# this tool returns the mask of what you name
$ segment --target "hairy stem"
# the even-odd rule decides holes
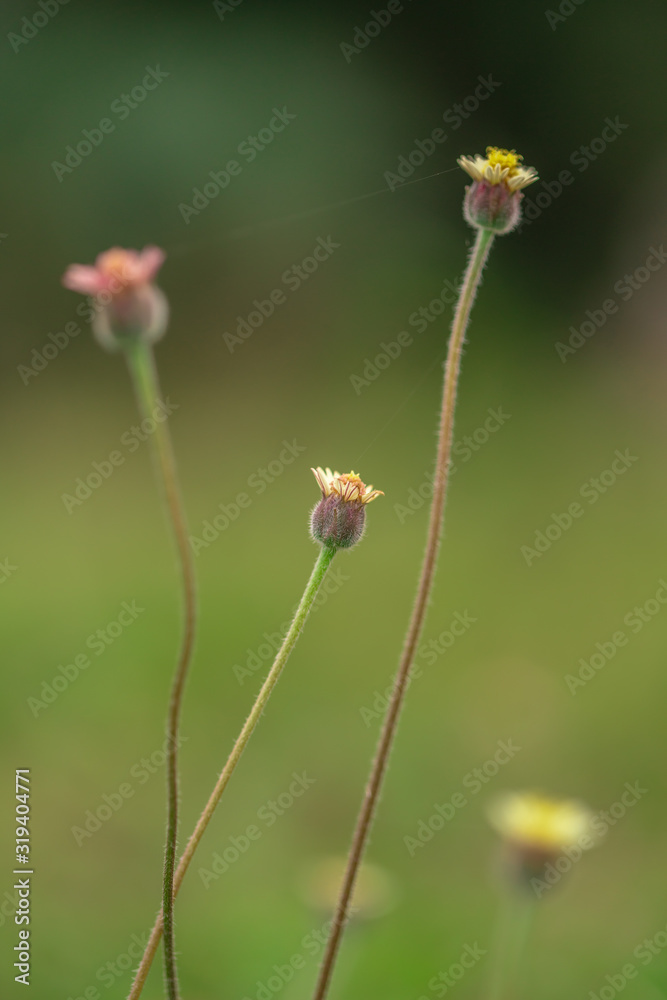
[[[254,731],[271,694],[279,679],[291,652],[304,627],[306,620],[335,553],[335,549],[322,546],[311,575],[292,622],[267,676],[228,758],[182,855],[175,873],[173,887],[174,897],[178,891],[197,847],[212,817],[216,807]],[[127,1000],[137,1000],[141,993],[164,929],[164,906],[163,911],[158,915]]]
[[[150,436],[157,467],[161,478],[168,512],[178,552],[182,579],[184,624],[182,642],[172,685],[167,718],[167,826],[164,859],[163,890],[165,983],[169,1000],[178,1000],[179,994],[174,944],[173,892],[178,823],[178,796],[179,788],[178,761],[179,725],[184,687],[193,652],[196,620],[196,586],[193,558],[188,538],[188,529],[179,487],[175,460],[165,412],[158,408],[161,398],[159,382],[151,346],[137,339],[125,351],[140,410],[143,416],[151,419],[156,429]]]
[[[313,998],[321,1000],[326,996],[334,968],[359,867],[363,857],[389,758],[411,670],[427,611],[439,549],[448,481],[453,434],[454,415],[463,344],[471,309],[493,238],[492,231],[479,228],[462,285],[453,321],[445,367],[443,395],[435,473],[426,548],[413,611],[395,681],[391,700],[386,713],[360,812],[358,816],[338,901]]]

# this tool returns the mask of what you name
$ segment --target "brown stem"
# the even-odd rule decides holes
[[[412,666],[426,615],[440,543],[453,437],[454,414],[463,343],[471,309],[493,238],[491,230],[479,229],[463,281],[453,321],[446,362],[435,476],[426,548],[414,607],[394,685],[354,833],[340,894],[314,994],[312,1000],[324,1000],[330,983],[356,879],[371,828],[383,779],[385,774]]]
[[[173,680],[167,718],[167,789],[168,793],[167,826],[164,860],[163,891],[165,981],[169,1000],[178,1000],[179,992],[175,957],[173,920],[174,878],[178,821],[178,761],[179,725],[184,687],[194,647],[196,612],[196,586],[193,557],[188,537],[187,524],[179,489],[175,460],[170,436],[165,419],[156,419],[151,413],[160,400],[159,382],[151,346],[138,339],[126,353],[141,413],[155,422],[155,430],[152,436],[156,461],[163,485],[166,503],[179,555],[183,592],[183,634],[179,656]]]

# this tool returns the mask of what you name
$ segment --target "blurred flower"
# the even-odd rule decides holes
[[[384,493],[365,485],[357,474],[352,471],[342,475],[327,468],[311,469],[322,491],[322,499],[315,508],[311,517],[311,532],[314,539],[322,544],[335,548],[351,548],[362,536],[365,524],[365,505]]]
[[[115,351],[123,346],[123,338],[141,338],[150,343],[160,339],[165,332],[168,318],[168,305],[165,296],[152,282],[164,261],[166,253],[156,246],[147,246],[141,252],[115,247],[99,255],[94,266],[74,264],[69,267],[61,280],[65,288],[94,297],[92,324],[95,335],[104,347]]]
[[[394,879],[389,872],[377,865],[365,862],[361,866],[355,885],[351,906],[352,915],[356,918],[369,920],[383,916],[394,909],[397,901],[397,890]],[[300,879],[301,894],[305,903],[313,909],[328,914],[335,908],[346,863],[343,857],[327,857],[307,866],[304,870]]]
[[[513,875],[518,875],[521,881],[545,878],[553,870],[560,881],[560,875],[572,867],[572,863],[580,858],[584,851],[593,847],[595,843],[591,822],[593,815],[587,806],[577,800],[557,799],[533,793],[507,793],[497,797],[488,809],[488,820],[504,840]],[[566,862],[560,865],[561,857]]]
[[[485,157],[477,154],[473,157],[463,156],[458,159],[458,163],[472,178],[474,183],[467,188],[464,203],[464,216],[472,227],[489,229],[499,234],[508,233],[518,224],[521,212],[520,203],[522,197],[521,190],[538,179],[537,173],[533,167],[524,167],[521,162],[523,157],[514,151],[488,146]]]

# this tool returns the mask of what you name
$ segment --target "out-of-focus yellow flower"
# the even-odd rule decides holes
[[[561,800],[530,793],[511,793],[499,797],[489,806],[488,817],[493,827],[507,840],[549,853],[558,852],[587,838],[591,840],[591,811],[583,804],[575,800]]]
[[[520,887],[530,887],[540,899],[550,887],[557,884],[596,842],[592,813],[587,806],[577,800],[553,798],[534,793],[508,793],[497,797],[488,810],[489,821],[503,838],[506,871],[512,882]]]
[[[397,892],[394,880],[389,872],[377,865],[365,861],[360,868],[351,903],[351,915],[356,919],[374,919],[389,913],[396,906]],[[331,912],[335,907],[345,869],[345,858],[335,857],[325,857],[304,869],[300,882],[301,894],[305,902],[314,909],[326,914]]]

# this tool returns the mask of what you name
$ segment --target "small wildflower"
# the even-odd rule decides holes
[[[74,264],[69,267],[61,280],[65,288],[94,297],[93,330],[101,345],[111,350],[116,350],[123,345],[123,338],[142,338],[151,343],[161,338],[165,333],[168,317],[168,304],[164,295],[152,282],[165,260],[165,252],[155,246],[147,246],[140,252],[115,247],[99,255],[94,266]]]
[[[322,491],[322,499],[315,508],[311,517],[311,532],[314,539],[322,544],[335,548],[350,548],[359,541],[362,536],[365,524],[365,506],[383,493],[364,484],[358,475],[352,471],[342,475],[327,468],[311,469]]]
[[[555,865],[555,871],[559,872],[558,862],[562,856],[565,860],[565,869],[569,870],[573,860],[595,845],[592,823],[593,815],[589,808],[577,800],[557,799],[533,793],[509,793],[496,798],[488,811],[489,822],[503,838],[514,873],[519,875],[521,881],[544,877],[545,873]]]
[[[397,884],[389,871],[375,864],[364,862],[360,867],[348,913],[357,920],[369,920],[386,915],[395,908],[399,894]],[[345,859],[341,857],[329,856],[307,864],[303,867],[299,880],[300,893],[305,903],[314,910],[329,914],[335,907],[339,892],[340,884],[345,872]]]
[[[522,190],[539,178],[534,168],[522,166],[522,156],[514,151],[488,146],[485,157],[477,154],[473,157],[463,156],[458,159],[458,164],[473,178],[473,184],[467,188],[464,204],[464,213],[466,220],[473,227],[489,229],[499,234],[509,233],[520,221]]]

